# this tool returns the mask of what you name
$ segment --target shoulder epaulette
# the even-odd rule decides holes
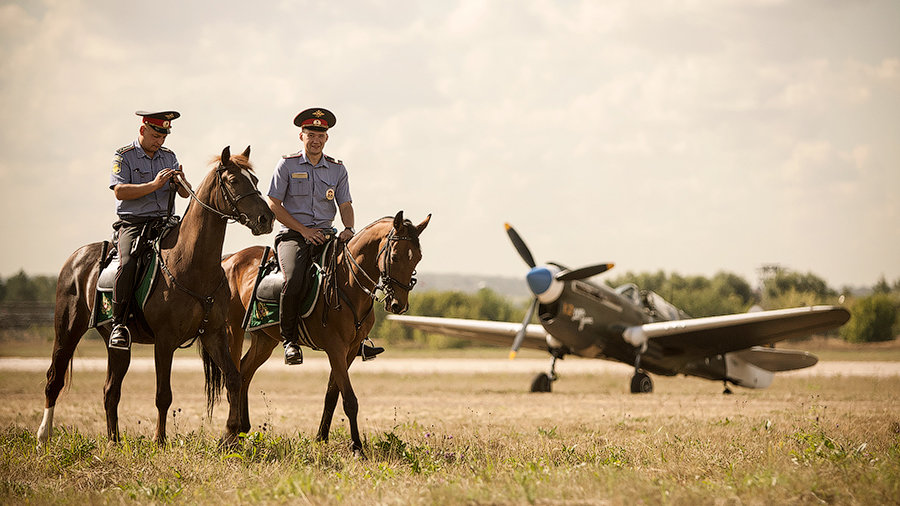
[[[165,152],[174,153],[172,150],[163,146],[162,146],[158,149]]]
[[[120,148],[115,151],[119,154],[123,154],[135,148],[134,144],[129,144],[131,145],[124,146]]]
[[[299,157],[303,155],[303,151],[299,151],[291,154],[282,155],[284,159],[295,158]]]
[[[340,164],[338,165],[343,165],[343,162],[340,160],[335,159],[335,158],[328,155],[324,155],[325,159],[330,162],[333,163]]]

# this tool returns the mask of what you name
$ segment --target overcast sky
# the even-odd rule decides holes
[[[664,270],[692,276],[731,271],[755,284],[759,266],[771,263],[822,277],[833,287],[874,284],[883,274],[890,283],[900,277],[900,1],[675,0],[654,2],[521,0],[200,2],[172,1],[0,0],[0,211],[0,277],[16,273],[55,274],[68,255],[82,244],[108,238],[116,206],[108,184],[113,151],[138,137],[137,109],[181,111],[165,144],[176,152],[190,180],[197,185],[209,169],[208,160],[228,144],[237,152],[249,144],[264,194],[279,156],[300,149],[292,117],[305,107],[326,106],[339,118],[324,151],[346,162],[359,226],[402,209],[415,223],[434,213],[424,240],[420,272],[525,275],[526,268],[505,236],[503,222],[513,223],[540,262],[550,260],[574,267],[612,260],[618,273]],[[241,225],[230,225],[225,252],[272,241],[275,236],[254,237]]]

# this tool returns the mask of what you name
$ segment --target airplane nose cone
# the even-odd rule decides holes
[[[548,291],[554,280],[554,276],[548,268],[543,266],[539,266],[531,269],[527,275],[526,278],[529,287],[534,294],[538,296]]]
[[[559,298],[563,291],[564,283],[555,278],[560,270],[555,266],[543,265],[532,268],[526,276],[529,287],[534,294],[538,301],[544,304],[550,304]]]

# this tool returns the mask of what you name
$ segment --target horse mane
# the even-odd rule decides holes
[[[418,235],[418,231],[415,225],[408,219],[404,218],[403,223],[410,231],[411,238],[417,248],[421,248]],[[372,222],[361,229],[357,235],[358,235],[372,227],[385,222],[392,222],[395,218],[392,216],[386,216]]]
[[[251,172],[255,172],[251,163],[248,157],[241,154],[231,155],[231,162],[238,166],[238,168],[243,169],[249,170]],[[217,165],[222,162],[221,155],[216,155],[211,158],[209,162],[210,165]]]

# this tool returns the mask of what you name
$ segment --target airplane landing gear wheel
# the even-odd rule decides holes
[[[546,373],[539,373],[534,379],[531,385],[531,392],[543,393],[547,393],[551,392],[551,380],[550,376]]]
[[[651,393],[653,390],[653,384],[651,378],[646,374],[642,372],[636,372],[632,378],[631,383],[631,393]]]

